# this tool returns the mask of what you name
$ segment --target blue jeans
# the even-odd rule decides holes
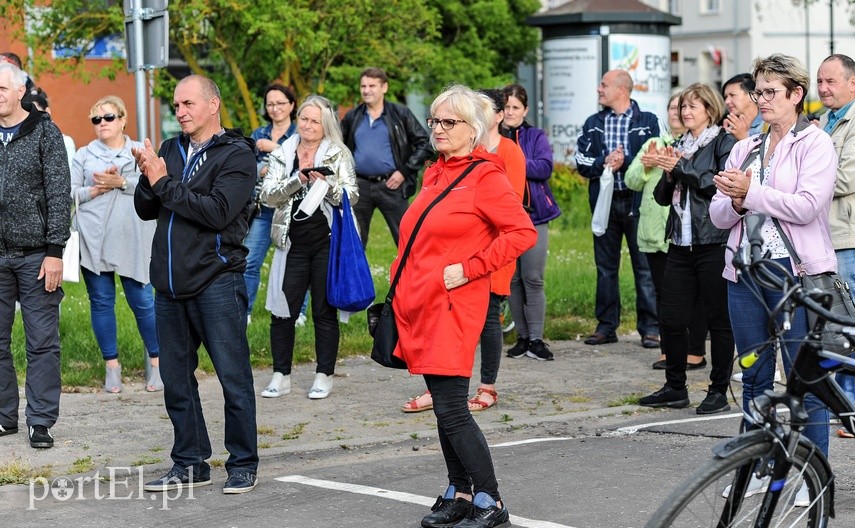
[[[855,288],[855,249],[836,250],[836,254],[838,265],[838,273],[844,281],[848,282],[850,289]],[[855,377],[851,374],[843,372],[836,373],[836,380],[850,401],[855,402]]]
[[[473,495],[480,492],[485,492],[497,502],[501,501],[498,490],[498,485],[488,445],[482,432],[468,408],[469,378],[457,376],[424,375],[427,388],[431,392],[441,448],[447,466],[449,483],[462,493],[468,493],[473,490]]]
[[[748,277],[742,274],[737,283],[728,282],[728,305],[731,324],[738,354],[746,353],[769,339],[767,306],[772,307],[778,303],[782,296],[780,292],[761,289],[764,303],[757,299],[748,286],[753,281]],[[772,388],[776,362],[775,352],[768,345],[763,349],[763,353],[751,368],[743,371],[743,408],[748,411],[753,398]],[[805,407],[808,412],[810,425],[806,427],[803,434],[814,443],[827,457],[829,441],[828,410],[821,401],[812,394],[808,394],[805,399]],[[808,333],[807,313],[803,307],[798,307],[792,312],[791,329],[784,333],[785,344],[782,357],[786,373],[789,374],[801,341]],[[777,259],[786,269],[790,269],[790,259]],[[778,323],[782,323],[782,315],[779,314]],[[776,274],[780,274],[780,270],[775,270]]]
[[[115,309],[116,293],[115,272],[103,272],[99,275],[85,268],[81,268],[90,301],[91,324],[104,360],[118,359],[117,338],[117,327]],[[143,284],[131,278],[120,275],[127,303],[135,315],[138,330],[150,358],[159,357],[159,349],[156,332],[153,290],[150,284]]]
[[[596,299],[595,313],[598,323],[596,331],[607,336],[614,336],[620,323],[621,307],[619,280],[622,238],[626,237],[635,281],[636,299],[637,330],[641,336],[659,334],[657,318],[655,290],[650,269],[645,256],[639,251],[637,243],[638,215],[632,211],[633,199],[631,195],[614,195],[610,211],[608,227],[603,235],[593,237],[594,258],[597,270]]]
[[[247,263],[244,276],[248,298],[248,304],[247,315],[251,314],[260,284],[261,268],[271,245],[271,231],[274,209],[263,205],[261,211],[252,223],[243,241],[248,250],[246,259]]]
[[[155,298],[158,339],[161,347],[160,370],[164,385],[164,397],[166,408],[174,429],[174,444],[170,455],[176,466],[193,469],[196,475],[208,475],[209,467],[205,461],[213,455],[200,400],[197,380],[194,373],[198,365],[198,348],[203,343],[210,357],[223,390],[224,400],[225,430],[224,444],[230,455],[225,464],[226,470],[243,469],[255,472],[258,464],[256,421],[256,406],[246,331],[246,296],[245,281],[240,273],[230,272],[219,276],[195,297],[188,299],[175,299],[159,291]]]
[[[15,301],[20,301],[26,344],[26,355],[27,359],[25,388],[26,404],[26,422],[27,426],[42,425],[52,428],[58,418],[61,384],[60,361],[59,306],[64,294],[60,287],[53,292],[45,291],[45,280],[37,278],[45,255],[44,251],[16,258],[0,258],[0,425],[7,427],[18,427],[19,394],[11,347],[12,328],[15,315]]]

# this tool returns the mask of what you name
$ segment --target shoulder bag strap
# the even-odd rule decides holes
[[[431,209],[436,205],[479,164],[486,160],[477,160],[470,164],[459,177],[454,180],[451,184],[430,203],[420,216],[414,228],[402,255],[401,260],[395,275],[391,283],[389,291],[386,297],[386,302],[392,303],[396,287],[401,275],[402,270],[410,253],[413,243],[420,228]]]

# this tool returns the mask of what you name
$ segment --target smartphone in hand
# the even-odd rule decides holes
[[[329,167],[321,166],[319,167],[314,167],[301,169],[301,171],[304,175],[308,177],[309,172],[317,172],[322,174],[325,176],[330,176],[335,174]]]

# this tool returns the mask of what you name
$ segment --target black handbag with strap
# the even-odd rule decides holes
[[[404,361],[393,354],[398,342],[398,334],[392,302],[401,273],[410,253],[417,234],[430,210],[435,206],[478,165],[486,160],[477,160],[472,163],[441,193],[430,203],[422,213],[415,225],[403,252],[397,269],[384,302],[375,304],[367,309],[368,327],[369,333],[374,339],[371,355],[371,359],[384,367],[402,369],[406,369],[407,365]]]

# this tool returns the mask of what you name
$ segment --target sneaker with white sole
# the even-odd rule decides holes
[[[747,498],[767,491],[769,485],[770,477],[766,477],[759,479],[752,474],[746,491],[744,497]],[[731,485],[727,485],[722,493],[722,497],[726,498],[730,495]]]
[[[795,497],[794,502],[794,507],[809,507],[811,503],[810,493],[807,485],[805,481],[803,481],[800,488]]]
[[[332,376],[329,376],[322,373],[316,373],[314,382],[308,394],[308,399],[323,399],[328,397],[333,387],[333,380]]]
[[[261,396],[267,398],[277,398],[283,395],[289,394],[291,391],[291,383],[290,376],[279,372],[274,372],[272,379],[266,388],[261,392]]]

